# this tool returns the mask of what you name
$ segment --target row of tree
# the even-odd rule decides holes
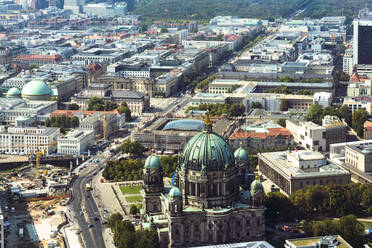
[[[91,111],[111,111],[117,108],[118,107],[116,103],[107,101],[105,101],[101,98],[95,97],[93,97],[89,99],[88,104],[88,110]]]
[[[342,237],[350,244],[354,247],[363,247],[364,227],[357,219],[355,215],[348,215],[340,218],[339,220],[335,219],[334,220],[328,219],[320,221],[304,221],[303,228],[305,232],[306,236],[312,237],[316,236],[335,235],[339,235]]]
[[[119,107],[115,102],[104,101],[102,98],[94,97],[92,97],[88,102],[88,110],[91,111],[111,111],[115,109],[117,109],[121,114],[124,113],[125,113],[126,122],[127,121],[131,121],[132,119],[131,112],[126,102],[122,102]]]
[[[75,117],[68,117],[67,115],[64,115],[60,116],[56,116],[49,118],[48,117],[45,121],[45,126],[48,127],[59,127],[61,133],[65,133],[67,129],[79,127],[79,121],[78,117],[74,116]]]
[[[102,176],[107,180],[116,181],[139,180],[143,178],[143,168],[145,163],[145,159],[122,159],[118,160],[112,160],[107,162],[102,174]],[[178,155],[170,155],[166,156],[160,156],[160,162],[164,172],[164,176],[168,177],[172,177],[177,165]]]
[[[338,217],[350,214],[361,216],[372,216],[372,187],[368,185],[353,183],[342,185],[333,184],[309,186],[304,190],[301,189],[291,194],[289,198],[280,192],[271,192],[267,194],[265,202],[266,210],[266,216],[268,219],[279,220],[292,220],[295,218],[309,218],[320,215],[324,215]],[[293,211],[288,211],[288,209],[293,209]]]
[[[344,105],[338,109],[331,107],[327,107],[323,109],[321,105],[317,104],[313,104],[310,108],[306,117],[306,120],[311,121],[315,123],[320,125],[323,117],[327,115],[336,116],[345,120],[346,123],[354,129],[358,136],[363,137],[364,129],[364,122],[369,119],[369,115],[367,111],[363,109],[356,110],[352,113],[348,106]]]
[[[218,104],[200,104],[197,106],[189,106],[186,111],[186,113],[188,113],[192,110],[198,110],[205,111],[209,110],[209,111],[212,116],[216,116],[218,117],[223,115],[227,115],[229,117],[241,116],[245,113],[245,109],[244,105],[240,104],[222,104],[216,103]]]
[[[171,19],[207,20],[220,15],[237,16],[253,18],[269,18],[284,17],[289,15],[297,10],[302,8],[306,0],[265,0],[261,1],[249,0],[237,0],[230,4],[226,4],[226,2],[221,0],[192,0],[188,1],[174,0],[144,0],[139,2],[134,13],[144,16],[148,19],[155,20],[164,19],[162,20]]]
[[[123,220],[123,216],[119,213],[116,213],[111,215],[108,219],[107,227],[111,228],[113,234],[113,238],[117,248],[160,248],[159,240],[158,235],[156,230],[154,229],[135,230],[134,225],[128,220]]]

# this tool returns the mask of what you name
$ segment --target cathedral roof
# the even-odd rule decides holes
[[[204,123],[204,131],[192,137],[186,145],[181,156],[180,163],[183,168],[187,170],[187,168],[196,170],[209,171],[224,170],[231,167],[235,166],[235,161],[234,156],[229,144],[220,136],[212,131],[212,125],[207,113],[206,119]]]
[[[145,166],[143,167],[151,169],[160,168],[161,166],[159,157],[155,155],[151,155],[146,159],[145,164]]]
[[[234,155],[236,160],[240,160],[249,161],[249,159],[248,152],[244,149],[241,147],[240,147],[235,151]]]

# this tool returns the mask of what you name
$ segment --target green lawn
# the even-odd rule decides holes
[[[140,196],[128,196],[124,198],[126,199],[126,201],[130,203],[133,202],[138,202],[142,200],[142,197]]]
[[[136,185],[132,186],[120,186],[120,189],[123,194],[140,194],[140,191],[142,187],[141,185]]]

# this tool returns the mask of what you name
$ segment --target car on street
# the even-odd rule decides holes
[[[94,220],[97,221],[100,219],[96,216],[94,216]]]
[[[80,216],[82,216],[84,214],[83,211],[80,211]]]
[[[92,228],[93,226],[93,224],[88,224],[88,228]]]

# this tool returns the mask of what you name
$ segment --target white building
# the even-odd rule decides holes
[[[46,154],[55,153],[57,146],[57,139],[60,132],[60,128],[50,127],[10,127],[0,126],[0,153],[14,153],[35,154],[37,148],[37,143],[39,151],[45,151]]]
[[[353,73],[353,54],[351,49],[347,49],[349,50],[346,50],[344,55],[343,58],[343,72],[351,76]]]
[[[83,6],[83,10],[88,16],[107,17],[113,17],[118,16],[122,17],[126,15],[127,10],[127,6],[126,2],[119,2],[114,4],[102,3],[90,3]]]
[[[326,151],[326,128],[313,123],[314,122],[298,122],[286,120],[286,127],[292,134],[294,138],[294,141],[307,149],[315,151]]]
[[[313,96],[313,102],[316,103],[320,104],[323,108],[329,107],[331,105],[332,101],[332,94],[328,92],[315,92]]]
[[[58,141],[58,145],[57,149],[58,153],[63,154],[79,154],[88,152],[88,150],[94,143],[94,131],[90,130],[76,130],[64,136],[59,137],[57,141]]]
[[[57,101],[39,101],[27,100],[15,98],[0,98],[0,121],[11,124],[15,124],[18,117],[32,118],[36,121],[43,122],[46,118],[50,116],[50,113],[57,109]]]

